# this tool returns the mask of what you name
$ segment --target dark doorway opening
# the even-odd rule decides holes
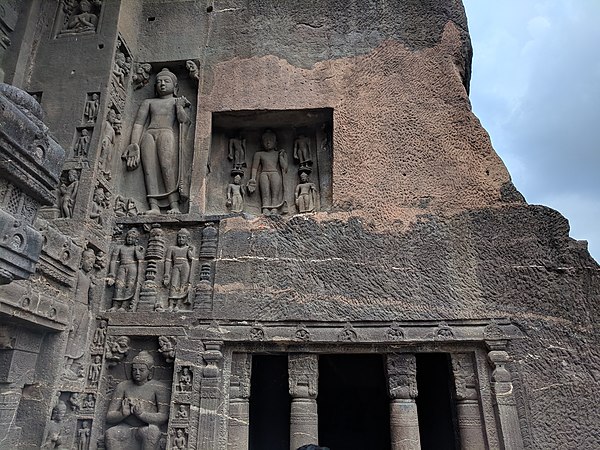
[[[328,447],[332,450],[362,450],[367,449],[390,450],[389,398],[387,391],[383,357],[379,355],[319,355],[319,389],[318,393],[319,445]]]
[[[417,405],[421,446],[422,450],[434,449],[439,450],[456,450],[460,448],[458,443],[456,412],[454,404],[454,381],[451,369],[450,355],[439,353],[416,354],[417,372],[417,384],[418,390]]]
[[[249,450],[290,450],[289,430],[290,424],[290,409],[291,401],[288,388],[288,355],[253,355],[252,364],[249,428]]]

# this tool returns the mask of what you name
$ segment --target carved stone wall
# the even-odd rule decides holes
[[[261,0],[195,1],[42,0],[0,10],[0,43],[0,64],[10,81],[34,95],[7,99],[2,114],[18,117],[25,126],[17,146],[0,129],[1,149],[22,146],[24,159],[2,158],[7,180],[0,180],[0,214],[12,216],[0,222],[0,263],[20,268],[0,289],[0,426],[15,448],[99,448],[247,449],[253,355],[270,353],[288,356],[292,442],[297,447],[318,442],[318,359],[322,353],[376,353],[387,362],[392,444],[400,449],[406,439],[417,448],[415,357],[426,351],[452,355],[459,433],[464,447],[527,448],[598,447],[596,402],[598,267],[581,243],[568,238],[568,222],[557,211],[525,204],[469,106],[471,51],[464,8],[453,0],[379,2],[316,1],[305,4],[283,0],[275,6]],[[29,256],[17,234],[38,248],[40,256],[17,264],[15,258]],[[49,157],[55,141],[67,150],[66,164]],[[36,197],[29,180],[43,180],[42,197]],[[40,125],[41,111],[43,107],[48,131]],[[32,210],[45,204],[36,221]],[[23,176],[38,169],[42,178]]]

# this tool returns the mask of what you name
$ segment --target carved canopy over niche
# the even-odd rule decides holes
[[[272,111],[242,111],[214,113],[208,173],[206,179],[207,192],[206,201],[206,213],[211,214],[237,213],[264,214],[288,214],[309,213],[328,209],[332,204],[332,147],[333,113],[331,109],[312,109],[306,110]]]

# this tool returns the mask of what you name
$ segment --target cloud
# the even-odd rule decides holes
[[[480,0],[465,0],[474,49],[473,77],[471,95],[474,110],[490,134],[496,150],[506,163],[515,184],[530,203],[546,204],[558,210],[570,220],[573,237],[590,240],[590,252],[600,259],[600,235],[596,232],[600,211],[600,60],[600,2],[595,0],[529,1],[504,0],[500,2],[484,2]]]

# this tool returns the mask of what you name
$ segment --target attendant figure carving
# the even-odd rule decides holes
[[[108,408],[106,419],[107,423],[114,426],[106,430],[105,441],[107,450],[159,450],[162,433],[160,427],[167,423],[170,400],[170,390],[166,383],[157,380],[153,380],[154,362],[152,355],[146,351],[142,351],[132,360],[132,379],[120,382],[114,392]]]
[[[139,64],[136,69],[134,74],[132,76],[132,84],[134,85],[134,89],[138,89],[142,88],[148,84],[150,77],[150,73],[152,69],[151,65],[147,63]]]
[[[108,112],[101,144],[101,148],[99,164],[100,168],[107,179],[111,178],[110,177],[112,161],[116,139],[116,132],[113,126],[116,119],[116,114],[115,110],[111,108]]]
[[[231,138],[229,141],[229,146],[228,159],[233,162],[233,171],[236,172],[243,171],[246,166],[246,140],[239,137],[237,138]]]
[[[100,321],[96,330],[95,331],[93,338],[93,343],[94,347],[103,347],[105,343],[107,331],[107,323],[105,320],[101,320],[103,321]]]
[[[126,206],[126,199],[121,196],[122,195],[117,195],[116,200],[115,198],[114,212],[116,217],[124,217],[127,215]]]
[[[200,76],[199,75],[199,69],[197,65],[194,61],[190,60],[186,60],[186,68],[188,71],[190,77],[196,80],[199,80]]]
[[[88,393],[84,401],[83,402],[83,409],[89,410],[93,410],[95,407],[95,399],[93,394],[92,393]]]
[[[123,43],[119,40],[115,54],[115,62],[113,68],[113,73],[116,79],[118,84],[123,88],[125,88],[125,78],[129,73],[131,69],[131,58],[126,56],[120,49]]]
[[[168,308],[171,311],[177,311],[185,305],[189,305],[190,301],[188,297],[190,282],[190,271],[194,253],[194,247],[189,244],[190,234],[187,229],[183,228],[177,233],[177,245],[168,247],[165,264],[165,273],[163,283],[165,287],[169,287]]]
[[[99,94],[93,93],[91,99],[87,99],[84,110],[84,115],[87,120],[87,124],[93,124],[96,120],[98,112],[99,106]]]
[[[77,450],[88,450],[89,446],[91,430],[90,429],[90,425],[89,421],[85,420],[82,423],[82,427],[78,431]]]
[[[310,139],[304,135],[299,135],[296,139],[294,143],[294,159],[298,160],[300,168],[307,168],[313,165],[312,164],[310,149]]]
[[[262,140],[263,150],[257,151],[254,155],[251,170],[251,178],[247,184],[249,193],[253,193],[256,189],[257,177],[261,199],[262,211],[264,214],[281,212],[285,213],[287,208],[285,197],[283,178],[283,174],[287,173],[288,167],[287,155],[285,150],[278,150],[276,136],[273,131],[268,130],[263,133]]]
[[[88,377],[88,384],[91,386],[96,386],[98,383],[100,377],[102,360],[100,356],[96,355],[93,360],[89,368]]]
[[[314,183],[309,182],[308,174],[305,172],[300,172],[300,178],[301,182],[297,185],[295,192],[295,202],[299,213],[303,213],[314,212],[317,208],[318,199],[316,187]]]
[[[82,129],[80,135],[77,140],[74,150],[74,155],[80,157],[87,157],[90,138],[89,131],[86,129]]]
[[[238,173],[234,176],[233,183],[228,184],[227,193],[227,197],[226,206],[230,208],[232,212],[242,212],[244,207],[244,189],[241,183],[241,177]]]
[[[73,367],[73,363],[84,355],[84,352],[87,347],[87,335],[90,319],[90,292],[92,284],[92,279],[90,275],[95,263],[96,256],[93,250],[89,248],[83,251],[80,270],[78,274],[73,307],[71,327],[69,331],[65,353],[66,361],[64,375],[66,379],[77,379],[79,374]]]
[[[109,272],[106,282],[108,286],[115,286],[112,306],[110,311],[120,310],[124,311],[132,308],[138,285],[138,281],[139,267],[143,258],[143,247],[138,245],[139,233],[134,227],[126,233],[125,244],[116,247],[112,254]]]
[[[191,122],[186,109],[191,105],[186,98],[177,96],[178,81],[176,75],[164,68],[158,74],[156,80],[156,98],[145,100],[139,108],[132,130],[131,143],[123,154],[128,170],[136,170],[141,160],[149,206],[148,214],[160,214],[160,206],[166,203],[169,208],[168,213],[181,213],[180,204],[184,190],[184,161],[185,145]]]
[[[106,201],[106,194],[103,188],[99,187],[95,189],[93,197],[93,202],[90,208],[90,218],[95,221],[98,225],[102,226],[103,224],[102,211],[103,213]]]
[[[187,419],[189,415],[185,405],[179,405],[179,407],[176,416],[179,419]]]
[[[158,339],[159,347],[158,352],[162,354],[165,359],[167,363],[173,362],[175,358],[175,349],[176,341],[175,337],[161,336]]]
[[[180,391],[185,392],[187,392],[191,391],[192,387],[192,374],[189,368],[190,367],[183,367],[180,374],[179,379],[179,387]]]
[[[78,9],[78,13],[71,16],[68,21],[62,32],[65,33],[78,33],[82,32],[95,31],[98,20],[98,17],[92,13],[92,5],[89,0],[80,0]]]
[[[79,180],[79,173],[73,169],[68,171],[68,180],[69,184],[61,183],[60,189],[60,206],[62,217],[69,218],[73,218],[73,209],[76,198],[78,192]]]
[[[67,410],[67,406],[63,401],[59,400],[57,405],[52,409],[51,421],[48,427],[46,440],[42,446],[42,450],[67,450],[68,447],[65,445],[63,432],[67,430],[63,430],[63,420]]]
[[[187,443],[186,439],[184,435],[184,431],[181,429],[177,429],[176,434],[176,436],[173,441],[175,450],[176,449],[185,449],[187,444]]]

